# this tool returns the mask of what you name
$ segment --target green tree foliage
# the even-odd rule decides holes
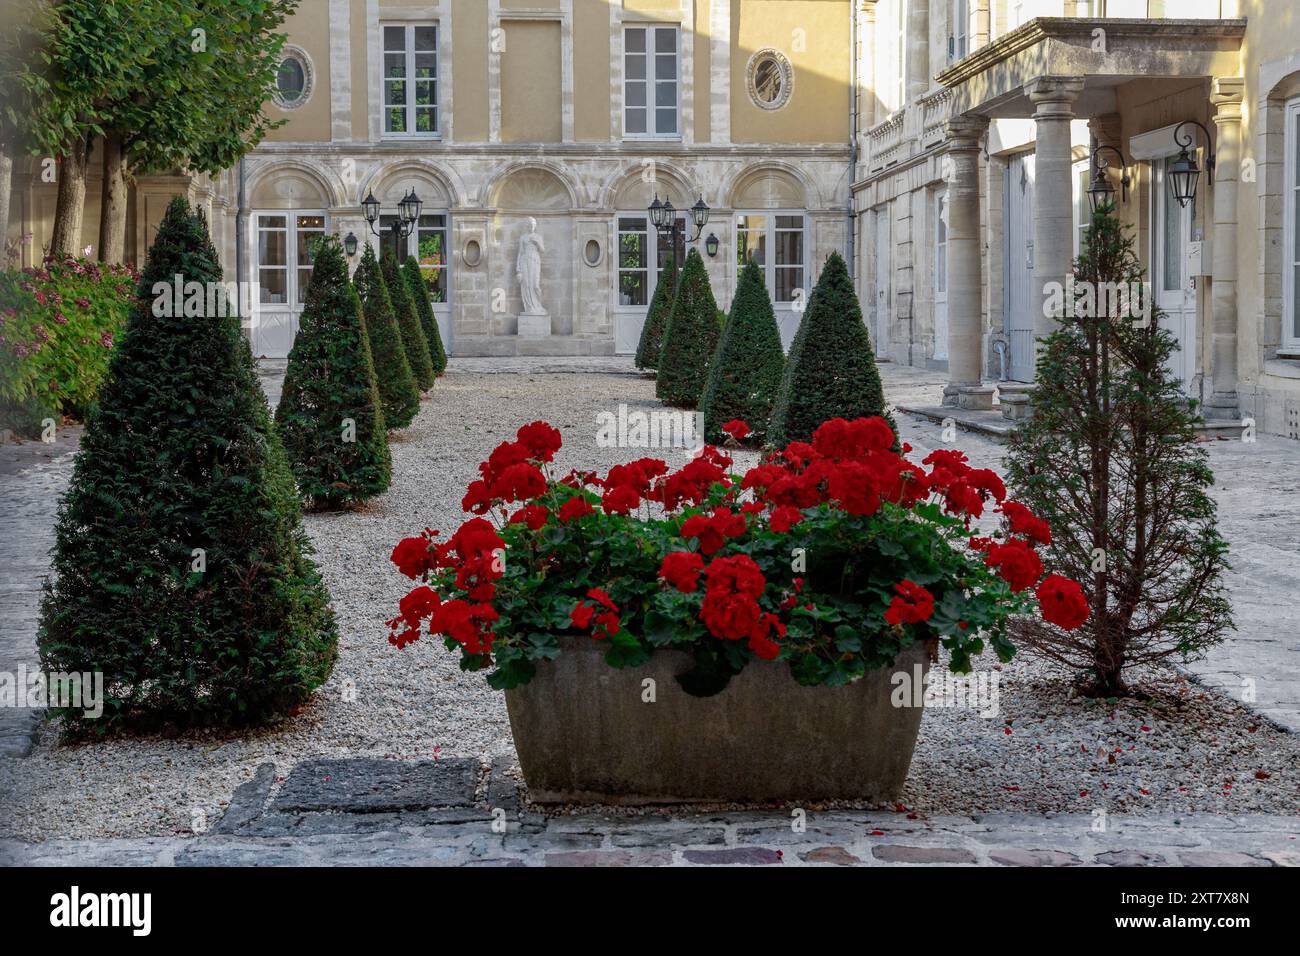
[[[372,248],[368,243],[353,278],[356,291],[360,299],[385,421],[389,429],[402,429],[410,424],[419,410],[419,391],[406,356],[401,334],[383,275]]]
[[[688,408],[697,408],[706,383],[710,360],[716,348],[721,332],[718,322],[718,311],[703,261],[697,250],[692,249],[688,255],[670,317],[665,331],[662,352],[657,368],[656,393],[661,400],[670,405]]]
[[[406,283],[407,291],[416,308],[421,328],[427,342],[433,368],[436,375],[441,376],[445,371],[447,363],[447,356],[431,304],[428,286],[418,262],[413,256],[409,256],[402,267],[403,277]]]
[[[1049,521],[1052,540],[1043,561],[1082,585],[1092,613],[1079,629],[1067,633],[1042,622],[1024,623],[1024,638],[1043,653],[1083,673],[1085,693],[1104,697],[1126,694],[1125,668],[1177,654],[1190,657],[1219,641],[1233,623],[1221,575],[1227,568],[1227,546],[1216,530],[1216,507],[1208,491],[1214,480],[1204,448],[1194,441],[1198,416],[1184,396],[1168,362],[1180,346],[1152,308],[1145,316],[1137,299],[1095,295],[1082,301],[1043,342],[1038,361],[1033,416],[1013,437],[1007,462],[1010,489],[1034,512]],[[1132,244],[1109,204],[1095,212],[1074,270],[1077,289],[1131,288],[1145,277]]]
[[[656,370],[663,347],[663,337],[672,309],[674,294],[674,268],[665,268],[660,270],[659,277],[641,333],[635,357],[635,364],[637,368],[645,370]]]
[[[391,459],[373,364],[358,297],[348,278],[346,259],[337,237],[329,236],[317,242],[302,320],[289,359],[276,421],[300,491],[309,504],[320,507],[338,507],[368,499],[388,489],[391,478]]]
[[[236,314],[177,315],[183,308],[156,309],[152,289],[180,274],[185,282],[221,282],[222,274],[204,222],[178,197],[164,216],[141,282],[140,298],[115,353],[96,411],[89,420],[57,523],[52,576],[44,597],[38,641],[44,668],[54,672],[103,672],[106,702],[102,719],[84,723],[80,707],[63,711],[71,731],[169,723],[222,724],[259,721],[301,704],[328,676],[336,656],[337,635],[327,592],[311,560],[293,477],[256,376],[253,360]]]
[[[882,384],[856,294],[844,260],[838,253],[830,254],[808,304],[790,350],[781,391],[774,408],[768,438],[770,442],[808,441],[818,425],[831,418],[885,417],[897,434],[897,428],[886,408]]]
[[[726,438],[720,427],[733,419],[743,420],[752,430],[749,441],[762,444],[783,377],[785,361],[779,330],[760,268],[751,258],[743,268],[732,303],[730,315],[710,367],[708,380],[701,404],[706,440],[712,443],[722,442]]]
[[[433,388],[437,377],[431,358],[428,344],[421,326],[417,308],[410,295],[408,286],[400,264],[394,255],[384,254],[381,264],[381,269],[401,334],[404,350],[417,386],[421,392]]]

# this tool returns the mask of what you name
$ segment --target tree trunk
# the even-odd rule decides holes
[[[126,231],[127,197],[123,142],[119,135],[108,135],[103,142],[103,182],[102,186],[98,257],[100,261],[111,264],[120,264],[124,261]]]
[[[90,148],[90,138],[83,135],[74,140],[67,152],[63,155],[59,170],[57,201],[50,248],[51,254],[74,256],[79,255],[86,189],[86,179]]]
[[[6,265],[3,254],[7,247],[9,216],[11,194],[13,159],[7,144],[0,144],[0,269]]]

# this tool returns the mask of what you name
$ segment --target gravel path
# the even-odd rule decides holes
[[[514,756],[503,699],[478,675],[462,674],[453,655],[428,638],[399,652],[386,642],[384,625],[408,583],[386,559],[395,541],[426,526],[451,530],[461,519],[458,500],[482,457],[524,422],[542,418],[560,427],[566,441],[557,465],[600,469],[648,453],[643,449],[598,448],[595,439],[598,413],[657,409],[652,382],[634,375],[588,369],[582,374],[489,374],[452,367],[411,427],[393,440],[394,484],[389,493],[357,512],[307,516],[306,523],[339,614],[340,660],[331,679],[299,713],[270,728],[242,735],[196,734],[61,747],[47,723],[30,757],[0,763],[0,836],[26,840],[182,834],[209,827],[261,762],[272,761],[282,777],[303,759],[329,756],[419,758]],[[1300,780],[1300,747],[1295,736],[1279,730],[1238,704],[1163,668],[1143,681],[1152,699],[1107,706],[1067,700],[1065,675],[1042,663],[1018,660],[1000,669],[1000,715],[986,719],[967,709],[927,709],[903,803],[921,814],[984,812],[1126,812],[1295,813]],[[922,426],[903,421],[905,436],[920,448],[939,441]]]

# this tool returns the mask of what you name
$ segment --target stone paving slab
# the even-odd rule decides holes
[[[896,814],[809,814],[819,823],[796,840],[759,842],[740,836],[749,830],[745,813],[708,817],[584,817],[585,834],[552,826],[561,818],[550,817],[542,828],[525,830],[519,820],[507,820],[504,833],[486,807],[477,822],[450,827],[405,825],[378,831],[263,837],[229,835],[48,842],[34,845],[0,840],[0,864],[31,866],[185,866],[365,865],[664,866],[1154,866],[1295,866],[1300,863],[1300,817],[1252,816],[1237,826],[1200,826],[1200,820],[1163,815],[1149,818],[1112,817],[1105,832],[1094,832],[1092,815],[1064,815],[1051,819],[1023,814],[1015,829],[1026,836],[1021,842],[991,839],[983,826],[967,816],[907,822]],[[628,834],[639,834],[629,846]]]
[[[212,832],[194,836],[25,843],[0,840],[0,865],[170,866],[391,865],[624,866],[955,866],[1139,866],[1154,865],[1293,866],[1300,862],[1300,817],[1175,815],[1124,816],[999,814],[916,819],[906,813],[784,810],[705,813],[603,811],[555,814],[527,804],[503,762],[487,768],[465,759],[405,762],[360,760],[305,760],[278,786],[268,763],[240,791]]]

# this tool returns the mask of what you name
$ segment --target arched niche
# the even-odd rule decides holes
[[[249,192],[249,203],[252,208],[263,209],[324,209],[332,206],[330,191],[316,175],[299,167],[273,167],[258,177]]]
[[[653,170],[639,169],[626,175],[612,190],[609,207],[620,210],[647,209],[657,196],[661,200],[670,200],[677,209],[688,209],[699,198],[678,174],[668,172],[661,167]]]
[[[744,173],[737,181],[732,190],[730,206],[737,209],[789,208],[802,209],[808,206],[807,191],[798,177],[783,168],[765,167]]]
[[[537,212],[566,211],[575,207],[573,194],[569,187],[556,173],[544,167],[530,166],[508,172],[493,184],[488,193],[488,205],[504,211]]]
[[[448,209],[456,204],[446,183],[432,170],[421,165],[404,165],[379,171],[369,188],[385,210],[394,207],[413,189],[421,201],[425,210]]]

